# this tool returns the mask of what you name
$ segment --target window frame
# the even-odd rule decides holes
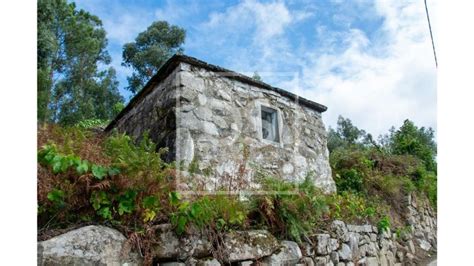
[[[260,136],[263,141],[267,141],[273,143],[280,144],[281,142],[281,136],[280,132],[281,128],[279,116],[279,111],[278,109],[263,105],[260,105],[260,118],[259,116],[261,127],[260,132]],[[263,114],[264,112],[272,115],[271,127],[273,127],[272,131],[274,132],[275,138],[273,139],[268,139],[263,136],[264,125],[263,124],[264,119],[263,118]]]

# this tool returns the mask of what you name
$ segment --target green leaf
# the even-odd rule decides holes
[[[132,213],[134,209],[134,205],[133,201],[125,200],[127,201],[123,201],[119,202],[119,206],[118,211],[120,215],[123,215],[125,213]]]
[[[110,176],[114,176],[118,174],[120,174],[120,169],[116,167],[110,167],[108,170],[108,175]]]
[[[181,197],[179,193],[175,191],[173,191],[169,193],[170,201],[171,204],[173,205],[177,205],[180,201]]]
[[[94,209],[97,210],[101,208],[101,206],[108,205],[110,205],[110,202],[108,198],[106,193],[103,191],[94,191],[91,196],[90,202],[91,202]]]
[[[148,196],[144,198],[143,199],[142,204],[143,208],[148,209],[152,209],[158,207],[159,205],[158,199],[154,196]]]
[[[56,174],[60,172],[61,172],[62,166],[62,165],[60,161],[56,162],[54,162],[53,165],[53,173]]]
[[[220,218],[217,220],[217,227],[220,229],[224,228],[226,224],[226,221],[224,219]]]
[[[81,175],[87,173],[89,169],[89,165],[87,160],[86,160],[79,162],[79,163],[76,168],[77,173]]]
[[[176,231],[178,235],[182,235],[180,234],[184,233],[186,225],[188,221],[186,217],[184,216],[179,216],[177,223],[177,226]]]
[[[91,170],[92,168],[92,173],[97,179],[102,180],[107,174],[107,169],[104,167],[97,165],[93,164]]]
[[[148,209],[145,209],[145,210],[143,214],[143,222],[145,222],[145,223],[153,220],[156,216],[156,212],[152,210]]]
[[[61,202],[64,200],[65,194],[62,190],[57,189],[53,189],[52,191],[47,194],[47,198],[51,201],[56,203]]]
[[[112,213],[109,207],[106,207],[102,208],[96,213],[101,216],[105,219],[111,220],[112,218]]]

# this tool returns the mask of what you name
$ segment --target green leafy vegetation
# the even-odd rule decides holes
[[[100,119],[104,120],[111,119],[117,114],[117,106],[123,105],[123,99],[118,90],[118,83],[115,69],[110,66],[111,59],[106,49],[107,43],[106,34],[101,21],[98,17],[86,11],[77,9],[75,4],[64,0],[39,0],[38,4],[37,33],[37,58],[38,110],[38,121],[43,122],[56,122],[66,125],[73,125],[84,119]]]
[[[390,220],[391,219],[387,216],[383,216],[377,224],[378,230],[384,232],[382,231],[387,231],[389,230],[391,225]]]
[[[350,223],[371,223],[377,225],[381,231],[393,227],[400,236],[408,233],[402,219],[403,197],[408,193],[414,192],[426,197],[436,206],[436,172],[428,169],[432,163],[425,163],[426,152],[417,152],[428,148],[423,145],[418,149],[393,152],[404,130],[395,131],[382,142],[364,142],[365,137],[340,138],[347,132],[360,132],[356,134],[347,134],[354,136],[365,131],[356,129],[333,131],[338,134],[332,137],[339,146],[335,145],[330,155],[330,161],[338,193],[327,195],[314,186],[311,172],[302,183],[287,182],[256,168],[256,179],[267,193],[252,195],[243,200],[237,195],[207,195],[181,194],[175,190],[176,164],[163,161],[167,149],[160,149],[145,135],[137,141],[124,134],[114,133],[106,135],[77,126],[67,127],[48,125],[39,128],[38,141],[38,225],[40,234],[48,229],[61,228],[91,222],[112,225],[129,235],[142,238],[146,244],[156,224],[170,223],[174,226],[176,233],[181,235],[199,230],[205,233],[218,235],[229,230],[256,228],[266,228],[278,237],[302,242],[318,229],[327,227],[335,218]],[[345,125],[353,126],[349,119],[342,119]],[[145,245],[140,247],[146,255],[148,249]]]
[[[133,68],[133,74],[127,78],[129,84],[127,89],[133,93],[139,92],[150,78],[156,74],[161,65],[175,53],[181,53],[183,50],[182,45],[185,39],[185,30],[175,25],[170,25],[165,21],[155,21],[144,31],[138,34],[134,42],[126,43],[123,47],[123,61],[122,65]]]
[[[108,124],[110,122],[109,120],[97,119],[84,119],[86,120],[82,120],[77,123],[76,126],[82,128],[82,129],[101,128],[105,128]]]
[[[415,192],[429,199],[433,207],[436,208],[437,200],[436,155],[436,144],[434,138],[434,130],[416,127],[413,122],[406,120],[398,130],[392,128],[388,134],[379,137],[379,141],[375,141],[371,135],[353,125],[354,124],[348,119],[339,116],[337,130],[329,128],[328,145],[330,152],[330,162],[333,172],[333,177],[336,183],[338,194],[349,199],[363,198],[368,205],[384,207],[392,212],[384,211],[388,218],[378,217],[383,225],[390,225],[389,219],[401,226],[401,217],[403,197],[408,193]]]
[[[273,233],[281,237],[292,239],[301,243],[301,238],[309,235],[318,224],[322,224],[324,214],[327,214],[328,208],[326,201],[326,196],[318,189],[313,185],[309,176],[300,185],[279,179],[260,173],[262,181],[262,189],[269,193],[253,198],[255,223],[267,228]]]

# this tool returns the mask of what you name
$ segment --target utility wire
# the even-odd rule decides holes
[[[438,68],[437,59],[435,48],[435,44],[434,43],[432,31],[429,17],[428,9],[426,0],[424,0],[425,8],[428,22],[429,28],[432,44],[434,55],[435,62],[436,66],[437,69],[437,66]]]

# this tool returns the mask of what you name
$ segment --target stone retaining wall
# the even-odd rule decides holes
[[[162,265],[172,266],[199,265],[220,265],[221,263],[237,265],[336,265],[340,266],[359,265],[416,265],[432,253],[436,253],[436,214],[426,201],[417,200],[413,194],[406,197],[407,220],[410,230],[399,234],[389,231],[380,231],[376,226],[368,224],[359,225],[347,224],[342,221],[333,221],[328,230],[309,237],[307,241],[299,244],[291,241],[279,241],[266,230],[233,231],[223,235],[222,244],[221,262],[214,258],[212,244],[206,237],[198,234],[179,237],[175,234],[171,225],[161,225],[157,231],[156,242],[152,251],[156,262]],[[140,258],[136,253],[123,252],[125,237],[115,230],[101,226],[88,226],[42,242],[38,243],[38,265],[61,265],[65,263],[83,265],[142,265]]]

